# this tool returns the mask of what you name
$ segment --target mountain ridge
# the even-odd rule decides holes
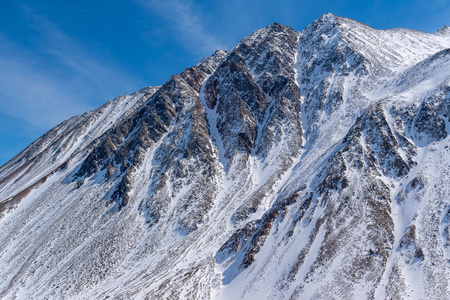
[[[0,168],[0,243],[1,271],[0,296],[4,298],[97,298],[254,299],[258,298],[287,299],[441,299],[449,297],[448,204],[450,193],[448,174],[450,75],[448,65],[450,42],[442,32],[433,34],[401,29],[376,30],[356,21],[326,13],[301,31],[276,23],[254,32],[229,51],[220,50],[197,64],[172,77],[162,86],[145,88],[135,93],[117,98],[94,110],[61,123]]]

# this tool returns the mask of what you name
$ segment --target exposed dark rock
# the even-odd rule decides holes
[[[98,109],[67,120],[48,132],[0,169],[0,298],[60,299],[81,298],[214,299],[218,298],[319,299],[449,299],[450,289],[447,280],[450,239],[449,130],[450,118],[449,43],[445,33],[429,34],[403,29],[377,30],[351,20],[327,13],[300,33],[277,22],[252,33],[229,52],[219,50],[199,63],[170,78],[163,86],[145,88],[133,94],[116,98]]]

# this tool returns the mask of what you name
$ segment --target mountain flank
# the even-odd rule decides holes
[[[173,76],[163,85],[144,88],[132,94],[119,97],[94,110],[72,118],[56,126],[0,168],[0,299],[450,299],[450,30],[445,26],[434,34],[405,29],[377,30],[356,21],[327,13],[301,31],[276,23],[255,31],[229,51],[220,50],[179,74]]]

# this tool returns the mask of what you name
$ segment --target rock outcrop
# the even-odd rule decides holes
[[[449,273],[450,149],[450,42],[446,27],[434,34],[402,29],[377,30],[352,20],[326,14],[301,31],[276,23],[254,32],[229,51],[218,51],[159,86],[145,88],[133,94],[117,98],[97,109],[72,118],[55,127],[0,168],[0,299],[49,299],[129,298],[149,299],[450,299]]]

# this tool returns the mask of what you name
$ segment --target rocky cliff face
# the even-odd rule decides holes
[[[450,35],[446,28],[432,34],[403,29],[377,30],[355,21],[327,13],[300,32],[276,23],[254,32],[229,51],[218,51],[198,64],[172,77],[162,86],[145,88],[133,94],[118,98],[97,109],[61,123],[0,168],[0,297],[7,299],[87,298],[218,299],[445,299],[450,297],[449,276],[450,148]]]

